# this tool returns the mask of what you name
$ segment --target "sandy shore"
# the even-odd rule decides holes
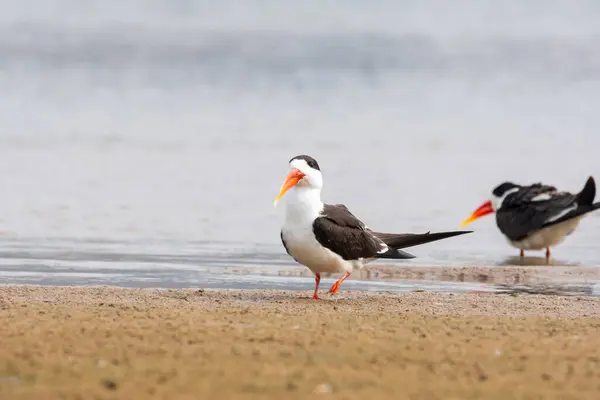
[[[260,291],[146,290],[99,288],[5,287],[0,287],[0,399],[214,399],[262,398],[267,399],[314,398],[315,394],[331,398],[500,399],[521,398],[600,399],[600,298],[494,294],[374,293],[342,292],[340,298],[317,301],[299,299],[300,292]]]

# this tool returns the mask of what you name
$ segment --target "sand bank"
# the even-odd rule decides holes
[[[599,298],[493,294],[379,293],[341,292],[341,298],[318,301],[298,299],[299,292],[259,291],[147,290],[101,288],[9,287],[0,287],[0,399],[113,399],[314,398],[315,394],[338,399],[393,398],[494,399],[527,398],[597,399],[600,394],[600,302]]]

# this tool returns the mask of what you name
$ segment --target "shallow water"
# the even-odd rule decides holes
[[[0,242],[2,283],[99,284],[125,285],[311,288],[310,278],[277,274],[294,265],[278,241],[283,209],[271,206],[292,156],[306,152],[318,159],[325,177],[324,201],[344,203],[371,227],[389,231],[453,230],[502,181],[531,182],[541,180],[569,191],[579,190],[589,174],[600,178],[600,112],[600,5],[594,2],[528,2],[462,1],[450,7],[444,2],[354,2],[280,1],[118,2],[62,0],[44,3],[1,1],[0,22],[0,162]],[[476,233],[410,249],[418,258],[405,262],[411,265],[512,265],[517,252],[504,242],[491,217],[473,224]],[[553,251],[556,264],[599,266],[600,212],[585,219],[576,233]],[[350,281],[348,286],[376,291],[381,283]],[[224,267],[244,266],[243,275]]]

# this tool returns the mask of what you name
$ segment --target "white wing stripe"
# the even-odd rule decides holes
[[[536,202],[545,201],[552,199],[552,197],[550,194],[546,193],[541,193],[543,194],[540,194],[531,199],[532,202]]]
[[[566,209],[551,217],[546,220],[546,223],[554,222],[554,221],[558,220],[570,212],[576,210],[578,206],[579,205],[575,204],[574,205]]]

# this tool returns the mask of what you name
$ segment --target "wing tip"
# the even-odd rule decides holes
[[[594,177],[590,176],[581,190],[577,195],[577,201],[584,204],[593,204],[596,197],[596,181],[594,181]]]
[[[577,195],[577,200],[580,204],[587,205],[592,205],[595,198],[596,192],[596,187],[594,178],[591,175],[587,180],[583,188]]]
[[[440,234],[444,235],[448,235],[447,237],[457,236],[467,234],[475,232],[471,230],[461,230],[459,231],[454,231],[440,232]]]
[[[445,231],[433,233],[431,233],[431,231],[426,232],[425,235],[437,235],[441,234],[456,235],[460,235],[475,232],[472,230],[459,230],[457,231]]]

